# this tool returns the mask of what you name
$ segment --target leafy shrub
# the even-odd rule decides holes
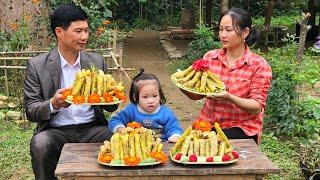
[[[319,152],[320,146],[320,136],[318,139],[313,141],[309,141],[308,143],[301,145],[300,150],[300,166],[302,171],[306,177],[307,178],[311,180],[319,179],[320,177],[320,150]]]
[[[189,43],[186,55],[184,59],[180,60],[173,61],[167,64],[167,69],[172,73],[176,71],[178,69],[185,69],[189,66],[191,65],[194,60],[202,58],[204,54],[210,50],[220,47],[220,43],[214,38],[213,33],[211,29],[202,25],[198,25],[196,29],[194,29],[194,34],[195,36],[193,40]]]
[[[203,57],[204,54],[208,51],[220,47],[220,43],[215,39],[214,34],[211,29],[203,25],[198,25],[196,29],[194,29],[194,33],[195,37],[194,40],[189,43],[186,56],[187,60],[195,60]]]
[[[262,54],[269,62],[272,68],[273,74],[272,86],[269,92],[268,97],[266,112],[267,115],[265,119],[268,127],[275,127],[276,134],[283,134],[291,136],[298,135],[302,135],[308,138],[315,131],[305,131],[306,129],[310,130],[314,128],[313,121],[304,121],[304,119],[310,119],[305,115],[310,112],[305,110],[305,106],[309,108],[316,106],[310,102],[299,99],[299,94],[297,87],[299,87],[303,84],[312,84],[318,81],[320,75],[318,70],[320,66],[319,62],[315,61],[310,56],[304,56],[302,62],[296,62],[296,53],[297,45],[292,43],[292,42],[280,48],[270,48],[268,53]],[[303,128],[302,129],[303,125],[311,125]]]

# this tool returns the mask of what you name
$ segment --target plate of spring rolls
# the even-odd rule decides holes
[[[77,73],[74,81],[72,87],[67,89],[62,92],[62,98],[67,102],[71,104],[88,105],[109,105],[118,104],[123,102],[127,99],[124,93],[124,87],[122,82],[118,82],[109,74],[105,74],[102,70],[98,70],[93,67],[90,69],[83,69]]]
[[[124,132],[121,133],[117,132],[111,137],[110,141],[104,141],[103,145],[101,145],[97,161],[99,164],[109,166],[124,166],[122,167],[131,166],[148,166],[166,163],[167,159],[168,159],[163,150],[163,146],[161,138],[155,138],[152,130],[143,127],[138,122],[132,122],[127,125]]]
[[[210,122],[201,120],[196,120],[191,127],[187,128],[179,139],[176,143],[170,150],[170,156],[171,160],[177,163],[184,164],[221,164],[229,164],[237,162],[239,158],[238,152],[234,150],[228,139],[223,132],[220,127],[218,123],[215,123],[214,127],[216,131],[212,131],[212,126]]]
[[[171,79],[174,84],[180,88],[186,91],[196,94],[208,96],[206,95],[214,95],[214,94],[222,91],[225,90],[225,86],[218,76],[208,69],[206,71],[205,69],[197,70],[194,69],[193,66],[189,66],[187,69],[183,70],[179,70],[171,75]]]

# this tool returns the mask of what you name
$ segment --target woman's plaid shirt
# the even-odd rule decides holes
[[[251,52],[247,46],[244,55],[237,61],[233,67],[228,68],[227,63],[225,49],[221,49],[209,51],[204,55],[203,59],[209,61],[209,69],[219,76],[226,86],[228,92],[238,97],[256,100],[260,105],[262,109],[261,113],[256,115],[247,113],[229,101],[219,100],[214,100],[207,98],[199,116],[200,119],[207,120],[211,122],[219,122],[221,127],[224,128],[239,127],[249,136],[257,135],[260,142],[263,123],[264,110],[266,105],[267,94],[271,84],[272,75],[272,71],[267,61],[258,55]]]

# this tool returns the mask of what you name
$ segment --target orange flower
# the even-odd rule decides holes
[[[211,131],[212,127],[211,123],[207,121],[201,120],[197,120],[193,123],[192,127],[193,125],[193,128],[198,130],[205,131]]]
[[[100,155],[99,157],[99,161],[105,163],[110,163],[112,159],[112,156],[109,154],[103,154],[105,155]]]
[[[80,104],[85,102],[85,97],[80,95],[77,95],[73,96],[73,102],[76,104]]]
[[[23,18],[28,21],[30,21],[32,18],[32,16],[30,15],[24,15]]]
[[[95,94],[90,94],[88,97],[88,103],[100,103],[101,101],[100,96],[98,94],[94,93]]]
[[[126,101],[126,97],[122,91],[116,89],[114,92],[114,95],[120,100],[124,101],[125,102]]]
[[[97,30],[101,32],[102,32],[106,29],[103,27],[99,27]]]
[[[68,96],[72,94],[72,89],[67,89],[63,91],[62,94],[62,99],[66,99],[67,97]]]
[[[103,22],[102,20],[102,24],[106,26],[112,22],[108,20],[104,20]]]
[[[32,0],[32,3],[34,4],[38,4],[42,1],[40,0]]]
[[[136,157],[132,157],[128,156],[130,157],[125,157],[124,160],[125,165],[130,166],[137,166],[140,162],[140,158]]]
[[[140,128],[141,126],[141,124],[137,122],[134,121],[129,123],[128,122],[127,127],[130,127],[134,129],[136,128]]]
[[[10,29],[14,31],[16,31],[18,28],[18,24],[16,23],[11,23],[10,25]]]
[[[166,155],[165,155],[163,151],[161,152],[152,152],[151,151],[150,156],[158,161],[159,161],[164,164],[165,163],[166,163],[168,159]]]
[[[109,103],[113,102],[113,96],[109,93],[105,92],[103,95],[103,97],[105,101],[105,102]]]

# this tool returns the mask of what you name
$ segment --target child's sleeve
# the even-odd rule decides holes
[[[121,111],[117,113],[113,116],[111,118],[108,123],[108,129],[114,133],[116,132],[117,128],[121,127],[125,127],[130,121],[132,118],[133,120],[133,105],[129,104],[131,105],[125,106],[127,107],[121,110]]]
[[[180,137],[183,131],[181,127],[180,126],[179,121],[172,111],[168,108],[166,108],[165,114],[167,115],[166,118],[166,122],[164,123],[164,127],[166,139],[170,138],[172,136],[178,136]]]

